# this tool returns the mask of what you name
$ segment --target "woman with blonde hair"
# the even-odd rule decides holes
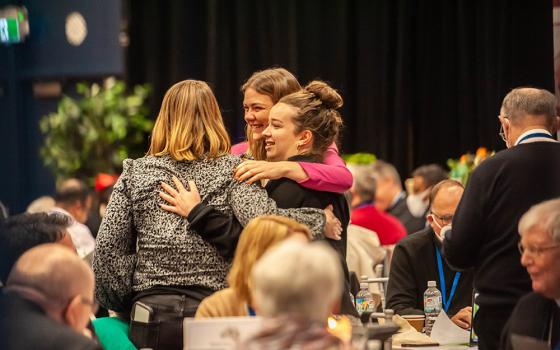
[[[164,202],[160,196],[160,186],[163,181],[172,181],[181,186],[188,183],[188,187],[195,189],[194,181],[205,203],[229,215],[234,215],[243,226],[259,215],[276,214],[287,215],[309,226],[315,234],[321,234],[326,220],[323,211],[315,209],[280,210],[261,187],[236,181],[232,177],[233,170],[240,162],[239,158],[229,154],[230,140],[223,124],[219,107],[211,90],[204,81],[186,80],[173,85],[165,94],[152,134],[150,147],[146,156],[135,160],[128,159],[123,162],[123,171],[115,186],[98,234],[93,266],[96,279],[96,297],[103,307],[125,314],[132,310],[130,336],[136,347],[158,349],[180,349],[182,345],[182,318],[194,315],[200,301],[214,292],[226,287],[225,279],[229,264],[213,243],[213,237],[205,237],[203,232],[196,233],[184,218],[160,209]]]
[[[298,238],[307,241],[311,238],[311,233],[307,227],[291,219],[284,217],[269,215],[253,219],[245,228],[240,236],[232,266],[227,278],[230,287],[217,292],[203,300],[196,313],[196,318],[241,316],[254,315],[252,304],[249,277],[254,265],[266,251],[280,242],[289,238]]]

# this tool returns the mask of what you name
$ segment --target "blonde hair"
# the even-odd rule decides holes
[[[230,148],[230,140],[224,125],[219,107],[210,87],[205,82],[194,80],[184,80],[172,86],[166,93],[163,99],[160,111],[152,131],[150,147],[147,154],[157,156],[169,155],[176,160],[195,160],[203,157],[214,158],[227,154]]]
[[[228,281],[229,285],[236,293],[241,300],[250,304],[251,298],[249,279],[252,268],[259,258],[271,247],[275,245],[279,242],[298,233],[305,235],[308,239],[312,236],[308,227],[288,218],[272,215],[258,217],[250,221],[244,229],[242,233],[236,250],[231,269],[228,275]]]
[[[274,104],[275,104],[284,96],[300,90],[301,86],[295,76],[287,70],[283,68],[271,68],[256,72],[240,87],[243,94],[250,87],[260,94],[269,96]],[[266,154],[263,139],[257,140],[253,140],[252,129],[246,126],[246,135],[249,145],[249,154],[258,160],[266,160]]]

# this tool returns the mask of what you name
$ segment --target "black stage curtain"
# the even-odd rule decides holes
[[[240,85],[254,71],[273,66],[283,66],[296,74],[302,84],[316,78],[328,81],[342,93],[345,103],[342,111],[346,127],[341,141],[343,152],[369,151],[395,164],[402,175],[408,175],[413,168],[421,164],[434,162],[444,164],[447,159],[482,145],[498,150],[504,147],[497,134],[500,101],[510,88],[522,85],[540,86],[554,91],[553,71],[552,4],[550,0],[517,1],[501,0],[454,1],[450,0],[419,1],[413,0],[244,0],[172,1],[128,0],[129,20],[128,80],[132,83],[150,82],[155,89],[151,103],[156,116],[163,93],[175,82],[189,78],[207,80],[213,88],[223,111],[223,115],[234,141],[242,140],[243,130]]]

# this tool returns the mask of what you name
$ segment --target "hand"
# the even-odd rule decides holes
[[[247,160],[237,166],[234,172],[234,177],[239,181],[245,181],[250,184],[263,179],[267,179],[270,180],[285,177],[287,169],[290,165],[285,163],[294,163],[282,161],[280,162],[272,162],[251,160]]]
[[[333,208],[331,204],[324,209],[326,220],[324,231],[325,237],[335,240],[341,240],[341,235],[342,229],[341,224],[338,218],[334,214],[332,210]]]
[[[194,181],[188,181],[190,191],[186,189],[177,177],[173,176],[172,179],[177,189],[177,190],[167,184],[162,182],[161,187],[168,193],[160,192],[159,196],[171,205],[160,204],[160,207],[165,210],[187,217],[194,206],[201,202],[200,196]]]
[[[471,326],[472,308],[471,306],[467,306],[455,314],[451,319],[456,325],[464,329],[469,329]]]

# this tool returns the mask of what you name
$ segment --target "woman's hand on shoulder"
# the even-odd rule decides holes
[[[176,189],[162,181],[161,186],[166,192],[159,191],[160,197],[166,201],[170,205],[160,204],[161,208],[167,211],[175,213],[182,216],[187,217],[190,212],[195,206],[201,202],[201,198],[194,181],[189,180],[188,183],[190,190],[186,189],[177,177],[173,176],[172,179],[176,187]]]

